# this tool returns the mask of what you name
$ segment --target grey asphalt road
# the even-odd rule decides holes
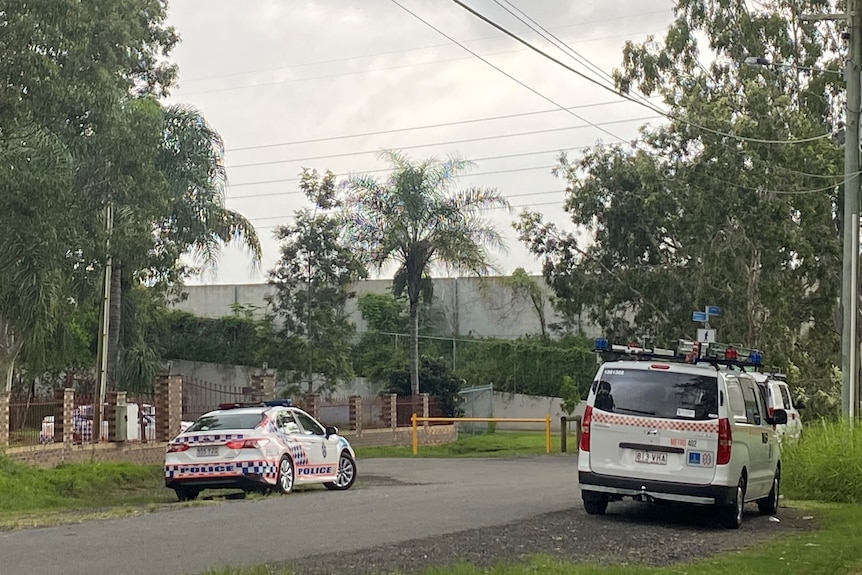
[[[214,567],[239,566],[289,560],[334,550],[358,550],[373,546],[501,524],[578,505],[576,458],[563,456],[511,459],[379,459],[360,461],[360,479],[352,491],[330,492],[317,488],[288,495],[226,502],[220,505],[175,509],[128,518],[88,522],[75,525],[0,533],[0,573],[7,575],[54,573],[90,575],[94,573],[134,575],[173,574],[192,575]]]

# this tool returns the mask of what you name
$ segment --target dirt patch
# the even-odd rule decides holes
[[[346,572],[361,575],[393,573],[415,573],[433,566],[442,567],[464,562],[487,568],[502,562],[510,563],[527,560],[534,554],[543,554],[564,560],[602,563],[660,565],[694,561],[723,552],[737,550],[774,537],[814,529],[816,525],[803,510],[784,507],[778,511],[779,522],[756,514],[756,508],[750,505],[743,526],[738,530],[728,530],[716,525],[715,517],[704,509],[681,506],[661,507],[636,503],[612,505],[607,516],[588,517],[580,507],[564,511],[539,515],[528,519],[494,527],[475,529],[350,552],[311,556],[285,564],[299,574],[312,575]]]

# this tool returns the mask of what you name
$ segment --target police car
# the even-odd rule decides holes
[[[254,404],[223,404],[216,410],[205,414],[168,444],[165,461],[165,485],[175,491],[180,501],[195,499],[203,489],[239,488],[245,491],[276,491],[284,494],[292,492],[295,485],[320,484],[331,490],[347,490],[354,484],[357,474],[355,454],[348,441],[339,435],[336,427],[325,427],[304,411],[290,405],[289,400],[277,400]]]
[[[743,350],[717,343],[702,347],[696,342],[680,340],[676,350],[643,348],[610,344],[606,339],[598,339],[595,347],[602,360],[586,401],[578,459],[579,481],[584,507],[588,514],[604,514],[610,502],[628,497],[647,502],[676,502],[705,505],[728,529],[741,527],[745,503],[756,502],[761,513],[772,514],[777,512],[782,468],[780,446],[773,426],[787,424],[787,413],[781,409],[769,410],[754,378],[746,371],[758,368],[763,356],[755,350]]]

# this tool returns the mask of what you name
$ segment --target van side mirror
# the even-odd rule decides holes
[[[771,423],[774,425],[782,425],[787,424],[788,419],[786,410],[781,409],[775,409],[772,416],[770,424]]]
[[[327,439],[332,436],[338,434],[338,430],[337,427],[333,426],[326,426],[325,429],[325,435]]]
[[[794,402],[794,407],[798,410],[805,409],[806,406],[804,398],[800,398],[795,401]]]

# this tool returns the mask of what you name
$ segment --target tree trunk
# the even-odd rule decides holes
[[[117,263],[112,267],[109,320],[107,363],[107,372],[106,391],[112,391],[117,389],[116,371],[118,363],[121,319],[122,301],[122,266]]]
[[[4,377],[4,388],[7,394],[10,392],[12,387],[14,371],[14,365],[22,346],[20,339],[16,337],[8,323],[0,317],[0,372]]]
[[[0,358],[0,366],[5,377],[4,378],[5,384],[4,389],[7,394],[11,392],[12,385],[13,381],[14,369],[14,359],[9,360],[8,358]]]
[[[414,409],[416,404],[415,400],[418,398],[420,392],[419,381],[419,336],[418,332],[419,316],[419,300],[411,298],[409,307],[410,341],[410,371],[411,391],[414,401]]]

